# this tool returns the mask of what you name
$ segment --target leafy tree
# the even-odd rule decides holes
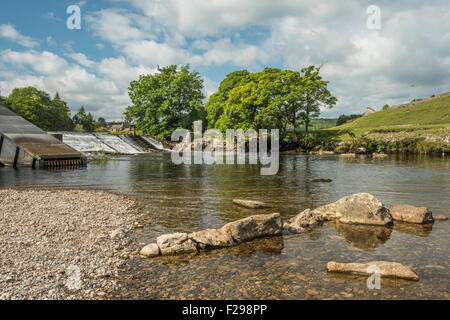
[[[66,101],[61,100],[57,92],[52,102],[51,107],[52,111],[50,115],[50,119],[52,130],[59,131],[70,131],[73,129],[74,125],[70,117],[70,110],[67,105]]]
[[[240,128],[246,130],[250,128],[256,129],[265,128],[279,128],[285,140],[289,139],[287,131],[291,132],[293,141],[298,142],[296,131],[299,125],[304,123],[307,136],[311,119],[319,116],[321,106],[330,108],[336,103],[337,99],[331,95],[327,88],[328,82],[323,80],[319,74],[320,68],[312,66],[301,70],[301,73],[289,70],[282,70],[274,68],[265,68],[262,72],[249,74],[239,74],[240,80],[233,83],[234,88],[229,91],[219,89],[217,96],[213,95],[207,105],[208,121],[216,120],[209,125],[222,130],[229,128]],[[228,96],[227,102],[221,102]]]
[[[362,117],[362,115],[360,114],[353,114],[351,115],[343,115],[339,116],[338,120],[337,121],[336,126],[339,126],[351,120]]]
[[[382,110],[387,110],[391,107],[387,104],[385,104],[382,108]]]
[[[245,70],[237,71],[228,74],[219,86],[218,92],[215,93],[210,96],[208,101],[205,106],[207,114],[206,118],[208,122],[208,128],[215,128],[217,123],[222,115],[223,115],[225,106],[229,98],[230,92],[239,85],[245,77],[249,75],[249,71]]]
[[[55,131],[72,130],[73,124],[70,118],[70,112],[66,102],[63,102],[57,93],[52,101],[48,93],[39,90],[33,87],[28,87],[24,88],[15,88],[12,92],[4,101],[6,106],[16,113],[40,128],[45,131]]]
[[[320,70],[320,67],[310,66],[301,70],[303,74],[301,80],[301,86],[303,90],[302,101],[302,109],[300,116],[305,126],[305,134],[307,138],[308,136],[310,123],[312,118],[317,118],[320,114],[320,107],[327,108],[331,108],[337,103],[337,98],[331,95],[331,94],[327,87],[329,81],[324,81],[319,74]]]
[[[147,134],[155,135],[165,139],[169,138],[174,130],[179,128],[192,129],[193,122],[196,120],[205,120],[206,116],[202,100],[205,98],[202,92],[203,86],[203,81],[198,72],[191,72],[189,66],[183,66],[179,68],[175,65],[162,68],[158,67],[158,73],[151,75],[141,75],[138,80],[131,82],[129,88],[129,95],[133,105],[126,109],[125,116],[126,120],[135,125],[135,128]]]
[[[73,118],[73,122],[79,130],[83,127],[83,131],[88,132],[94,132],[98,127],[98,125],[93,116],[90,112],[86,114],[86,112],[84,106],[81,106],[77,113],[75,114]]]

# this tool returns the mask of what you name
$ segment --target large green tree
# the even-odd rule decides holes
[[[131,82],[129,88],[129,94],[132,104],[126,109],[125,116],[126,120],[135,125],[136,129],[166,139],[170,138],[173,131],[179,128],[192,129],[193,122],[197,120],[205,120],[206,114],[203,104],[204,96],[202,92],[203,86],[203,81],[198,72],[190,71],[189,66],[180,66],[172,65],[164,68],[158,67],[158,73],[151,75],[141,75],[138,80]]]
[[[208,128],[216,128],[216,125],[219,125],[218,122],[221,117],[224,113],[224,109],[229,98],[229,95],[232,90],[240,85],[241,83],[250,73],[246,70],[239,70],[241,71],[236,71],[229,74],[226,77],[220,84],[217,92],[211,95],[208,101],[205,106],[207,114]]]
[[[303,69],[299,72],[274,68],[266,68],[259,73],[231,74],[236,81],[232,82],[225,79],[218,92],[211,96],[207,106],[209,125],[223,131],[229,128],[242,129],[279,128],[282,136],[285,140],[291,139],[297,143],[297,128],[304,123],[307,136],[311,119],[317,117],[320,113],[320,107],[331,107],[338,101],[331,94],[327,88],[328,82],[323,80],[319,74],[320,69],[312,66]]]
[[[52,101],[48,93],[39,90],[33,87],[27,87],[25,88],[15,88],[12,92],[5,100],[6,106],[16,113],[40,128],[43,130],[48,131],[71,130],[73,126],[70,116],[70,111],[65,102],[59,98],[58,93]]]

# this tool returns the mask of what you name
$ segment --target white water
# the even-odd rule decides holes
[[[141,137],[145,140],[158,150],[163,150],[164,148],[163,144],[155,139],[145,136],[143,136]]]
[[[134,142],[130,137],[126,136],[108,134],[94,133],[96,134],[80,133],[69,133],[63,132],[63,142],[80,152],[85,153],[94,153],[103,151],[104,152],[128,154],[137,154],[146,153],[146,151]]]

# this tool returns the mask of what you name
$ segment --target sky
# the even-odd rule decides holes
[[[89,0],[85,1],[47,0],[2,0],[0,4],[0,89],[3,96],[8,95],[16,87],[34,86],[53,95],[57,92],[68,104],[73,113],[82,105],[96,117],[103,117],[109,121],[122,120],[125,108],[130,104],[127,86],[142,74],[155,73],[157,66],[188,64],[204,78],[205,96],[211,95],[228,73],[242,69],[257,72],[269,67],[298,70],[309,65],[322,65],[321,74],[329,83],[330,92],[338,98],[338,104],[332,110],[323,110],[321,117],[331,118],[344,114],[362,113],[368,105],[378,110],[385,104],[393,105],[436,94],[450,91],[450,4],[448,0],[426,1],[409,0],[405,1],[354,1],[252,0]],[[81,29],[68,29],[66,21],[72,15],[66,9],[72,5],[78,5],[81,11]],[[379,8],[379,21],[375,12],[367,9],[373,4]]]

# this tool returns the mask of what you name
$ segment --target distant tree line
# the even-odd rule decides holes
[[[91,113],[86,113],[83,105],[79,110],[75,116],[71,118],[70,110],[66,102],[60,98],[59,94],[56,93],[53,100],[47,92],[39,90],[33,87],[28,87],[24,88],[15,88],[8,97],[0,97],[0,103],[4,105],[17,114],[45,131],[67,131],[92,132],[102,130],[106,125],[105,119],[101,118],[95,120]]]

